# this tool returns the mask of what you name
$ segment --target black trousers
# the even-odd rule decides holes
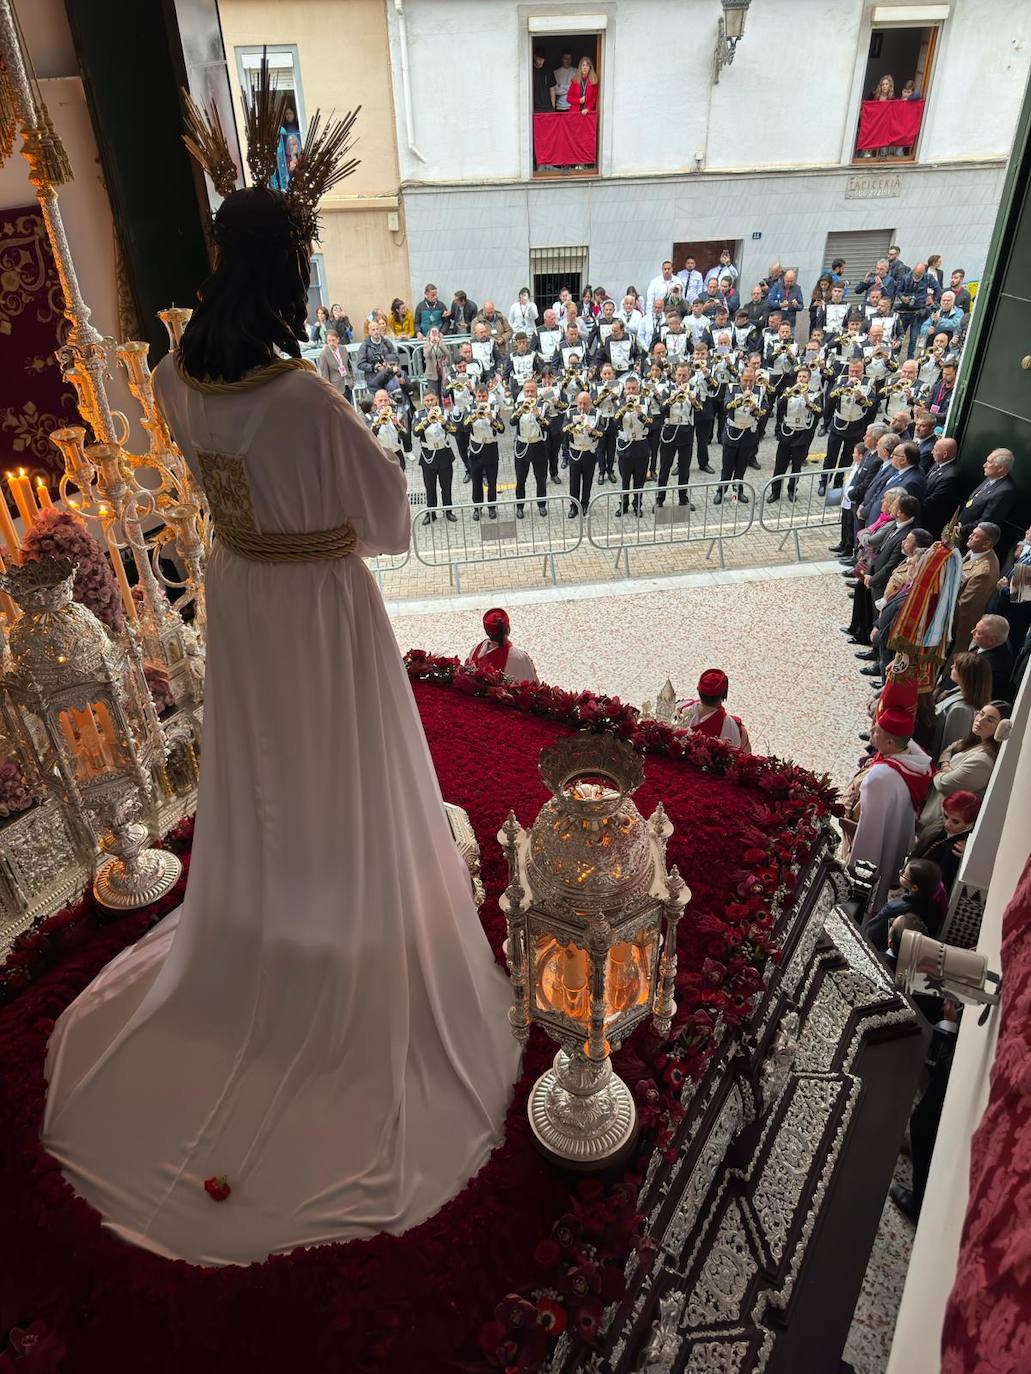
[[[773,474],[775,479],[790,471],[794,475],[800,472],[806,460],[813,438],[813,430],[808,430],[802,439],[780,440],[776,452]],[[781,481],[774,481],[770,488],[770,498],[778,498],[781,494]],[[793,495],[798,485],[793,479],[788,481],[788,492]]]
[[[592,486],[598,461],[597,455],[593,453],[580,453],[575,449],[567,448],[570,499],[578,501],[585,514],[590,500]]]
[[[714,410],[708,405],[696,414],[694,426],[694,431],[698,468],[703,469],[710,466],[709,453],[709,447],[714,431]]]
[[[610,477],[614,477],[615,472],[616,450],[615,446],[616,436],[616,430],[610,422],[606,427],[599,445],[599,472]]]
[[[465,426],[460,424],[456,436],[459,456],[466,471],[471,472],[468,450],[469,450],[470,434],[468,430]]]
[[[739,440],[724,439],[722,445],[722,460],[721,483],[725,484],[730,481],[734,481],[740,486],[749,463],[757,453],[759,440],[757,432],[747,434]]]
[[[860,642],[869,645],[871,641],[871,633],[876,617],[872,593],[861,580],[855,588],[853,603],[853,611],[849,627],[850,633]]]
[[[498,444],[494,443],[483,444],[478,452],[469,451],[469,460],[473,491],[473,501],[476,506],[480,506],[484,499],[484,484],[486,483],[488,505],[492,511],[496,508],[499,458]]]
[[[623,497],[620,508],[624,512],[629,508],[628,494],[632,485],[634,491],[633,506],[635,511],[640,512],[642,508],[642,494],[647,474],[650,454],[647,438],[629,443],[625,448],[617,450],[619,471],[622,484]]]
[[[856,535],[855,515],[851,508],[846,509],[842,508],[840,530],[841,528],[840,547],[847,550],[851,553],[855,547]]]
[[[537,500],[542,502],[546,497],[549,456],[547,440],[537,443],[529,444],[524,448],[517,446],[514,461],[516,480],[516,490],[517,510],[521,512],[525,499],[527,478],[532,467],[535,481]]]
[[[558,479],[559,471],[559,463],[563,436],[560,428],[554,431],[549,429],[546,439],[546,465],[547,471],[553,479]]]
[[[420,465],[425,488],[427,509],[432,510],[437,506],[438,485],[440,496],[440,504],[445,507],[452,506],[452,478],[454,461],[450,449],[435,452],[429,461],[421,456]]]
[[[649,450],[649,461],[648,474],[653,475],[656,471],[661,430],[661,425],[657,425],[649,429],[647,439]]]
[[[694,442],[694,425],[673,425],[664,427],[663,433],[673,436],[666,440],[660,438],[658,478],[659,491],[655,502],[660,507],[664,505],[665,494],[662,489],[668,485],[671,472],[676,462],[676,484],[683,489],[689,481],[692,453]],[[682,489],[677,493],[679,505],[685,505],[688,501],[688,492]]]
[[[855,445],[862,439],[867,427],[867,420],[863,419],[850,425],[843,431],[831,427],[828,435],[827,452],[822,466],[825,471],[832,470],[847,469],[851,464]],[[835,485],[839,484],[840,479],[836,479]]]

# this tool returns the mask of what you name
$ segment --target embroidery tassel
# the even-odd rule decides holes
[[[35,127],[25,129],[23,151],[30,164],[30,178],[37,187],[56,187],[70,183],[73,179],[72,167],[62,142],[54,127],[45,102],[39,98],[37,105],[37,122]]]

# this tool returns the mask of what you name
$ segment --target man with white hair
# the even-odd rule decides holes
[[[921,341],[938,333],[946,333],[953,339],[957,338],[964,324],[964,312],[957,307],[955,293],[951,290],[947,290],[942,293],[940,303],[937,309],[933,310],[920,331]]]
[[[975,526],[985,520],[1003,527],[1019,496],[1010,473],[1014,462],[1014,454],[1008,449],[998,447],[989,453],[983,465],[984,479],[967,500],[960,515],[960,536],[962,545],[966,547],[969,536]]]
[[[985,659],[992,673],[992,699],[1007,700],[1014,664],[1014,656],[1008,640],[1010,626],[1003,615],[989,614],[981,617],[975,626],[972,637],[972,650]]]

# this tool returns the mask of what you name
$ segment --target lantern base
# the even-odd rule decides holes
[[[178,881],[182,868],[181,862],[175,855],[163,850],[141,847],[147,836],[146,826],[132,824],[124,827],[124,833],[117,838],[128,840],[124,853],[116,852],[99,864],[94,877],[93,894],[99,904],[110,909],[129,910],[146,906],[166,895]],[[112,836],[104,847],[114,849]]]
[[[637,1134],[636,1108],[629,1087],[614,1073],[609,1057],[597,1065],[580,1053],[571,1055],[560,1049],[552,1067],[538,1079],[530,1094],[527,1107],[528,1117],[537,1147],[551,1161],[565,1168],[585,1171],[609,1167],[622,1161],[631,1151]]]

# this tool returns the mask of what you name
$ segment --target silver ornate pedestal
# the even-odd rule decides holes
[[[529,1098],[528,1117],[538,1148],[556,1164],[569,1169],[596,1167],[599,1160],[614,1166],[631,1151],[636,1134],[636,1109],[629,1087],[614,1074],[609,1057],[596,1066],[583,1056],[570,1055],[560,1048],[551,1068],[536,1081]]]

